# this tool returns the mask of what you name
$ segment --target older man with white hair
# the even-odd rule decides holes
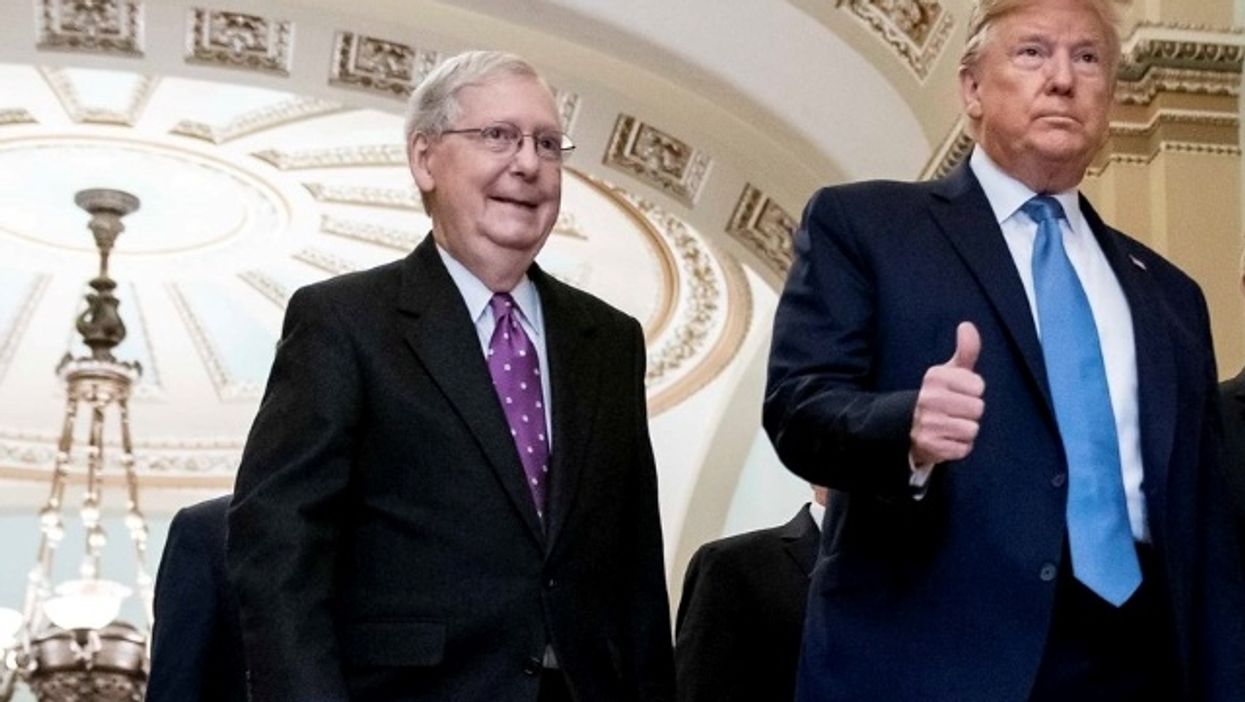
[[[561,128],[551,90],[522,58],[495,52],[470,52],[440,65],[414,93],[406,129],[410,168],[432,222],[432,234],[402,261],[306,287],[292,297],[266,393],[245,449],[229,518],[229,561],[240,605],[251,698],[257,702],[566,702],[659,702],[673,699],[673,668],[654,463],[646,419],[644,341],[639,323],[601,301],[553,279],[534,262],[559,212],[563,157],[574,147]]]
[[[1245,587],[1217,454],[1221,441],[1208,314],[1198,285],[1154,252],[1103,223],[1077,189],[1094,154],[1105,143],[1119,47],[1112,0],[983,0],[974,8],[959,75],[965,113],[977,144],[967,162],[943,181],[919,184],[874,182],[824,189],[811,200],[796,238],[797,256],[777,311],[764,422],[783,462],[802,477],[832,489],[821,556],[812,584],[797,695],[799,702],[850,700],[989,702],[1245,699]]]

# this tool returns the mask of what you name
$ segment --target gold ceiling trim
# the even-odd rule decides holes
[[[617,206],[643,235],[643,240],[647,242],[656,259],[661,283],[657,310],[651,319],[645,320],[643,329],[646,342],[651,342],[667,329],[673,317],[677,301],[679,281],[677,264],[673,253],[654,223],[632,201],[621,188],[571,166],[565,166],[564,171],[582,182]]]
[[[20,124],[32,124],[39,122],[28,110],[21,108],[10,108],[8,109],[0,109],[0,126]]]
[[[717,259],[724,272],[728,313],[725,324],[714,345],[697,366],[669,386],[658,392],[648,401],[650,416],[656,416],[686,400],[702,389],[718,376],[735,358],[752,323],[753,316],[751,291],[746,276],[736,260],[728,256],[718,256]]]
[[[61,105],[69,119],[77,123],[114,125],[131,127],[135,126],[154,93],[159,82],[159,78],[135,74],[136,81],[124,110],[119,111],[103,107],[84,105],[80,98],[73,78],[66,69],[58,67],[39,67],[38,71]]]
[[[1145,154],[1123,153],[1113,153],[1105,157],[1101,163],[1096,163],[1087,169],[1086,177],[1101,177],[1112,164],[1148,166],[1162,153],[1182,153],[1239,158],[1242,154],[1241,146],[1229,144],[1212,144],[1197,142],[1164,141],[1157,145],[1152,152]]]
[[[186,46],[185,59],[187,63],[213,65],[272,73],[285,77],[289,76],[292,58],[294,28],[292,22],[239,12],[194,7],[187,12]]]
[[[143,57],[143,5],[135,0],[37,0],[37,48],[109,54],[134,57]]]
[[[668,194],[683,204],[691,207],[695,205],[712,164],[712,158],[682,140],[626,114],[619,114],[603,160],[604,164]]]
[[[427,232],[383,226],[369,222],[342,219],[322,213],[320,231],[323,233],[342,237],[355,241],[363,242],[406,253],[412,251],[426,236]]]
[[[328,81],[330,85],[349,87],[400,99],[406,99],[441,60],[438,52],[403,43],[360,34],[349,31],[337,31],[334,35],[332,54],[333,58]]]
[[[33,314],[50,282],[51,276],[45,273],[36,275],[31,282],[26,292],[18,306],[16,314],[0,339],[0,380],[4,377],[15,353],[16,349],[28,326]]]
[[[237,117],[224,125],[213,125],[193,120],[179,121],[169,133],[205,140],[217,145],[274,128],[286,126],[296,122],[317,118],[343,110],[343,106],[338,102],[309,97],[297,97],[253,110]]]
[[[941,53],[954,26],[954,18],[944,5],[936,0],[836,0],[836,7],[847,7],[853,15],[871,31],[878,36],[901,58],[916,77],[923,81]]]
[[[198,317],[184,296],[178,284],[174,282],[166,283],[166,288],[176,310],[186,328],[219,398],[224,401],[259,398],[263,388],[260,384],[253,382],[239,382],[232,377],[221,356]]]
[[[314,267],[333,276],[342,275],[359,271],[361,267],[355,263],[343,257],[311,247],[306,247],[290,255],[293,259]]]
[[[281,310],[285,309],[291,294],[286,287],[274,278],[262,271],[255,269],[239,272],[238,277],[267,299],[272,302]]]
[[[408,162],[405,147],[400,144],[375,144],[354,146],[288,151],[280,149],[271,149],[254,152],[251,155],[283,171],[293,170],[337,168],[406,166]]]
[[[785,276],[793,261],[793,237],[799,222],[769,196],[749,182],[744,188],[726,228],[726,232],[757,256],[773,271]]]
[[[383,188],[363,186],[343,186],[311,182],[302,184],[317,202],[422,212],[424,211],[418,191],[414,187],[400,188]]]

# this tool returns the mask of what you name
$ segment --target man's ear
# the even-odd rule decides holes
[[[427,136],[421,133],[417,133],[412,136],[408,145],[408,162],[410,171],[419,190],[424,193],[431,192],[435,189],[435,180],[432,173],[431,164],[433,157],[431,150],[431,143]]]
[[[967,66],[960,66],[958,74],[961,96],[965,114],[973,121],[979,120],[983,116],[979,91],[980,85],[973,69]]]

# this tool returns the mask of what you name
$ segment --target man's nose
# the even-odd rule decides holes
[[[1060,94],[1070,94],[1074,84],[1074,72],[1072,58],[1068,53],[1056,52],[1047,64],[1048,76],[1048,91]]]
[[[534,174],[540,167],[541,161],[536,151],[535,136],[521,135],[516,151],[511,159],[512,170],[525,174]]]

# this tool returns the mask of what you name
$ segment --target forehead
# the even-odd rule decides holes
[[[460,112],[460,121],[466,123],[469,119],[472,123],[506,121],[524,128],[559,128],[559,120],[553,97],[547,87],[536,79],[528,76],[500,75],[479,83],[466,86],[458,92],[456,99]]]
[[[1079,43],[1107,43],[1108,30],[1106,20],[1093,5],[1085,0],[1035,0],[1022,5],[998,18],[995,23],[998,33],[1011,40],[1023,39],[1029,36],[1058,37],[1064,40]]]

